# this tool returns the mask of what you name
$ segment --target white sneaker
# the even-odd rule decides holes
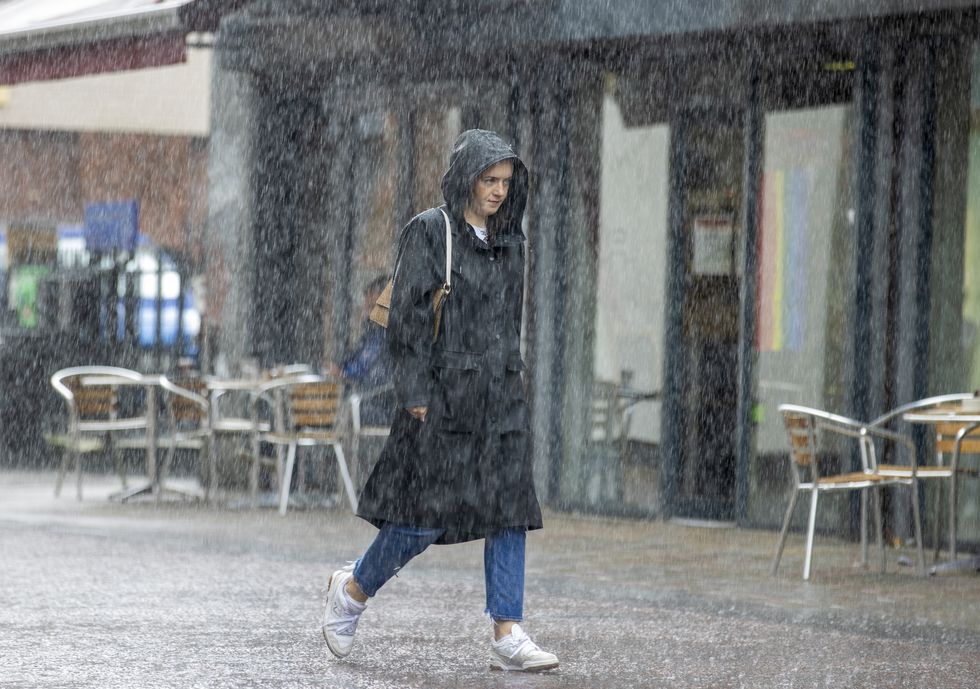
[[[360,616],[366,607],[366,603],[360,603],[350,598],[344,590],[347,583],[353,576],[354,563],[350,563],[344,567],[334,572],[329,581],[322,626],[322,633],[330,651],[338,658],[343,658],[351,652],[357,625]]]
[[[490,655],[491,670],[526,671],[530,672],[550,670],[558,667],[559,663],[555,655],[542,650],[532,641],[519,625],[515,624],[510,633],[499,640],[492,641]]]

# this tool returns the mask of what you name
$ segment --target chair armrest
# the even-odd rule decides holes
[[[394,384],[388,384],[375,387],[362,392],[358,392],[351,394],[349,398],[351,417],[351,423],[355,434],[359,433],[362,427],[361,418],[361,406],[364,401],[372,399],[394,390]]]
[[[879,438],[887,442],[892,442],[903,446],[908,450],[910,458],[910,462],[909,466],[914,477],[919,465],[916,447],[912,439],[906,435],[902,434],[877,426],[869,424],[864,430],[869,439]],[[868,442],[874,452],[874,442]],[[877,467],[877,460],[875,455],[874,467]],[[889,419],[895,417],[890,414]]]

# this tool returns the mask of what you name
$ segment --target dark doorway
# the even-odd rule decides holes
[[[668,336],[668,348],[674,350],[675,397],[672,401],[675,448],[670,459],[674,486],[667,496],[671,503],[669,512],[676,516],[727,521],[734,518],[738,382],[740,205],[742,196],[743,154],[742,116],[737,110],[717,108],[680,112],[673,130],[675,182],[672,241],[679,243],[675,255],[684,258],[671,268],[682,273],[674,279],[681,312]]]

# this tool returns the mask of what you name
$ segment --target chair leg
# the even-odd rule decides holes
[[[205,502],[211,505],[216,494],[217,472],[217,458],[216,453],[213,448],[215,444],[210,438],[204,438],[201,453],[202,460],[207,462],[207,484],[205,488]]]
[[[121,453],[113,451],[112,456],[115,469],[121,481],[122,490],[127,490],[127,480],[125,462],[122,460]]]
[[[794,488],[788,507],[786,511],[774,554],[770,572],[771,575],[776,575],[783,551],[787,535],[799,494],[799,491]]]
[[[249,472],[249,492],[253,505],[257,500],[258,490],[259,472],[261,460],[260,455],[260,445],[257,434],[253,433],[251,443],[251,464]]]
[[[936,481],[936,500],[935,515],[933,519],[933,547],[934,545],[933,561],[938,562],[940,556],[941,544],[941,531],[940,527],[943,509],[942,508],[942,496],[943,488],[942,481]]]
[[[176,450],[176,441],[172,440],[162,463],[158,470],[157,485],[155,492],[155,498],[158,503],[164,490],[164,481],[171,467]]]
[[[882,507],[881,490],[879,486],[872,488],[873,494],[873,500],[875,523],[876,542],[879,550],[880,568],[880,572],[884,575],[886,567],[886,560],[884,546],[883,530]]]
[[[284,470],[284,465],[286,461],[287,448],[282,445],[276,445],[276,471],[281,483]],[[295,463],[295,456],[294,461]]]
[[[339,443],[335,443],[333,446],[342,480],[353,512],[357,513],[358,503],[354,488],[342,448]]]
[[[912,495],[913,521],[914,535],[916,542],[917,558],[917,562],[920,575],[925,575],[925,570],[924,551],[922,541],[922,533],[921,508],[919,498],[919,485],[917,480],[913,480],[910,488]]]
[[[868,502],[867,489],[860,489],[860,532],[861,554],[861,565],[866,568],[869,562],[868,551],[868,535],[867,531],[868,521]]]
[[[62,449],[62,456],[56,480],[55,490],[54,493],[55,497],[59,497],[63,485],[64,479],[69,467],[74,452],[66,448]]]
[[[284,516],[287,510],[293,466],[295,462],[297,447],[296,443],[290,443],[286,457],[285,466],[284,470],[281,476],[280,487],[279,514]]]
[[[819,491],[815,486],[811,492],[811,500],[808,524],[803,572],[803,579],[808,580],[810,576],[812,556],[812,552],[814,537]]]
[[[299,494],[305,494],[306,490],[305,482],[306,472],[306,461],[308,453],[304,453],[303,455],[299,455],[297,459],[297,474],[296,489]]]
[[[950,562],[955,562],[957,555],[957,514],[956,510],[957,500],[957,478],[955,472],[950,480],[948,526],[950,537]]]
[[[359,433],[353,431],[351,441],[351,457],[349,467],[352,471],[353,480],[359,485],[363,485],[363,472],[360,460],[360,438]]]
[[[83,478],[82,472],[81,453],[77,448],[73,450],[73,457],[75,465],[76,477],[76,486],[77,498],[80,502],[83,498],[82,484]]]

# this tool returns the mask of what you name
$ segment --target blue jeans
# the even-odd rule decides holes
[[[484,567],[486,594],[486,613],[496,621],[520,621],[523,617],[523,601],[526,529],[522,528],[508,528],[486,535],[484,550]],[[385,524],[362,557],[357,561],[353,577],[365,595],[373,597],[382,586],[414,557],[421,553],[442,535],[444,529],[424,528],[390,524]]]

